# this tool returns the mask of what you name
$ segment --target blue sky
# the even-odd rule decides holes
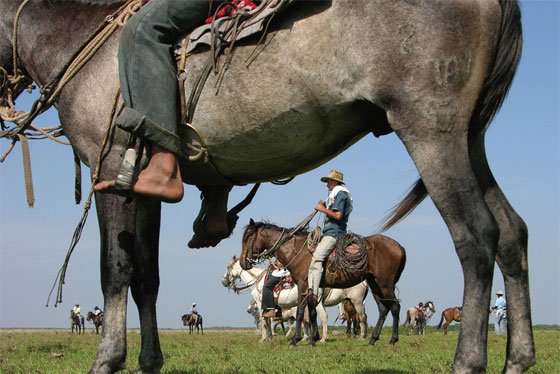
[[[184,200],[179,204],[163,206],[160,248],[160,289],[158,301],[159,328],[181,328],[179,316],[187,310],[192,302],[197,302],[208,326],[251,326],[252,318],[245,312],[251,296],[231,293],[220,284],[221,278],[231,257],[240,253],[242,227],[251,219],[270,221],[285,227],[294,226],[310,213],[318,200],[325,198],[327,191],[319,179],[333,169],[341,170],[353,196],[355,208],[349,222],[349,230],[365,235],[375,233],[376,225],[399,200],[417,177],[417,171],[400,141],[393,134],[380,138],[367,136],[338,157],[313,171],[298,177],[286,186],[262,185],[251,206],[242,212],[234,235],[215,248],[200,250],[188,249],[186,245],[192,234],[192,223],[199,210],[199,194],[197,188],[187,188]],[[498,182],[513,206],[529,227],[529,265],[533,324],[560,324],[559,227],[559,106],[560,102],[559,19],[560,7],[558,1],[522,1],[524,36],[523,56],[509,96],[487,133],[487,149],[490,165]],[[71,259],[66,278],[62,305],[45,307],[48,294],[66,254],[75,227],[82,215],[84,205],[75,205],[73,199],[73,162],[71,148],[47,140],[30,142],[36,202],[33,209],[27,209],[19,145],[0,167],[0,327],[55,328],[68,327],[68,312],[75,302],[80,302],[83,312],[103,305],[99,276],[99,239],[95,211],[91,213],[79,243]],[[447,229],[431,201],[427,200],[404,221],[385,234],[401,242],[407,251],[407,266],[397,286],[403,310],[421,301],[433,300],[438,311],[431,324],[437,323],[442,309],[462,304],[462,271]],[[55,111],[49,111],[34,123],[46,127],[58,123]],[[366,304],[369,325],[377,320],[377,309],[370,295]],[[130,297],[128,317],[128,327],[139,327],[136,309]],[[244,197],[250,187],[234,188],[230,200],[230,207]],[[501,273],[496,268],[492,293],[504,289]],[[89,191],[88,174],[84,167],[84,196]],[[329,323],[334,323],[336,309],[329,307]],[[4,139],[0,144],[2,154],[9,144]],[[24,108],[30,105],[28,101],[19,103]]]

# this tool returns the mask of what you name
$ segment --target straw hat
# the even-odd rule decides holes
[[[503,296],[504,295],[503,290],[502,292],[501,290],[497,292],[496,295]]]
[[[343,173],[340,172],[336,170],[331,170],[327,176],[321,178],[321,181],[326,183],[330,179],[337,181],[343,184],[344,184],[343,179]]]

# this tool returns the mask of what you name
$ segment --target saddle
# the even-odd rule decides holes
[[[212,70],[216,74],[220,74],[219,81],[223,79],[224,70],[232,55],[232,49],[237,42],[259,33],[266,34],[268,24],[274,16],[287,7],[294,0],[262,0],[256,9],[249,11],[237,10],[233,17],[224,17],[216,19],[210,24],[206,24],[198,27],[177,44],[174,51],[179,60],[178,69],[179,91],[181,98],[183,125],[178,129],[181,140],[181,154],[189,158],[189,173],[184,175],[185,182],[198,185],[233,185],[237,183],[226,178],[214,167],[205,142],[203,131],[201,133],[192,122],[198,99]],[[210,49],[212,56],[199,74],[199,78],[192,83],[186,84],[187,74],[184,69],[185,60],[196,53]],[[225,61],[218,68],[218,59],[220,55],[225,55]],[[259,47],[257,42],[255,49]]]
[[[203,25],[197,28],[179,42],[174,51],[177,56],[193,53],[197,48],[202,46],[211,47],[217,37],[225,37],[225,41],[229,43],[243,39],[255,34],[262,32],[273,17],[294,0],[262,0],[255,10],[247,11],[237,11],[236,13],[242,15],[244,20],[240,26],[236,29],[237,33],[233,35],[228,32],[233,22],[237,22],[236,18],[225,17],[216,19],[213,23]]]
[[[364,272],[367,266],[367,252],[369,244],[362,236],[352,233],[348,233],[337,240],[336,247],[326,259],[324,265],[324,279],[328,285],[339,283],[344,283],[348,280]]]
[[[287,276],[274,286],[273,291],[273,298],[274,304],[276,308],[280,308],[279,307],[278,301],[280,292],[285,289],[289,289],[293,288],[295,284],[294,285],[293,279],[291,276]]]

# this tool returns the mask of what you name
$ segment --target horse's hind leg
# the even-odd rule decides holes
[[[520,373],[524,371],[535,363],[535,350],[532,332],[531,311],[528,277],[527,250],[528,234],[526,225],[510,205],[494,178],[487,163],[483,138],[473,147],[472,158],[473,168],[484,193],[484,197],[498,224],[500,232],[496,259],[504,278],[507,298],[508,327],[506,362],[504,369],[504,373]]]
[[[372,294],[376,302],[378,307],[379,315],[377,323],[372,333],[372,336],[369,342],[369,345],[374,345],[377,340],[379,340],[379,336],[382,328],[387,316],[388,312],[387,308],[383,304],[376,295],[376,291],[374,289],[370,283],[370,285],[372,290]],[[368,285],[370,282],[368,279]]]
[[[128,290],[133,269],[131,253],[134,253],[134,230],[135,202],[128,205],[124,204],[124,198],[115,195],[96,193],[96,207],[100,230],[101,246],[101,286],[104,298],[104,319],[105,325],[102,331],[102,335],[98,350],[97,356],[90,373],[113,373],[125,368],[126,356],[126,322]]]
[[[426,189],[446,224],[453,240],[464,273],[464,318],[461,328],[453,368],[453,373],[481,373],[485,371],[488,316],[495,256],[498,242],[498,226],[485,201],[471,167],[468,152],[467,129],[472,107],[458,98],[452,93],[448,93],[448,99],[435,107],[429,107],[410,113],[410,107],[406,112],[397,134],[403,142],[416,165]]]

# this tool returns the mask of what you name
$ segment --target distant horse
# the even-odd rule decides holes
[[[74,333],[74,328],[78,334],[84,334],[85,332],[85,326],[84,317],[81,315],[76,315],[74,311],[72,310],[71,309],[70,316],[72,333]]]
[[[367,331],[367,320],[364,307],[363,302],[367,294],[367,286],[365,281],[354,286],[342,289],[330,289],[325,292],[325,296],[317,306],[317,310],[322,320],[323,334],[321,338],[321,342],[325,342],[328,335],[328,315],[326,311],[326,307],[338,305],[345,298],[350,298],[355,303],[357,311],[361,318],[361,338],[365,338]],[[261,310],[262,290],[264,283],[264,277],[265,269],[254,267],[249,270],[243,270],[241,266],[238,258],[234,256],[230,262],[222,280],[222,284],[226,287],[233,288],[236,279],[241,279],[251,290],[251,295]],[[280,291],[278,298],[278,305],[282,308],[290,308],[296,306],[298,302],[298,286]],[[268,321],[264,319],[262,341],[271,339],[272,334],[268,327]]]
[[[442,325],[444,318],[446,321],[444,325],[443,323],[444,335],[447,335],[447,328],[451,322],[455,321],[457,322],[461,322],[462,316],[462,308],[461,308],[457,306],[455,307],[447,308],[442,312],[441,319],[436,329],[440,329]]]
[[[186,314],[182,316],[182,321],[184,326],[189,326],[189,334],[193,334],[195,327],[197,330],[197,334],[199,334],[200,330],[202,335],[203,335],[203,317],[199,314]]]
[[[406,257],[404,248],[394,240],[382,235],[375,235],[364,238],[366,245],[367,260],[364,269],[353,272],[336,270],[328,280],[323,273],[320,287],[327,287],[335,289],[353,287],[366,281],[378,306],[379,312],[379,318],[369,343],[372,346],[378,338],[389,310],[393,317],[393,332],[390,344],[395,344],[398,340],[398,329],[400,305],[395,293],[395,287],[405,266]],[[306,246],[308,233],[301,230],[292,234],[291,238],[284,234],[290,231],[268,223],[260,222],[256,223],[251,219],[243,234],[241,256],[239,260],[240,266],[245,270],[249,270],[254,262],[274,255],[290,272],[298,288],[298,312],[295,335],[290,345],[296,345],[301,338],[301,325],[305,303],[309,309],[311,325],[311,344],[314,345],[318,335],[315,304],[308,299],[305,294],[308,289],[307,277],[312,255]],[[358,308],[360,301],[353,301],[354,305]]]
[[[510,325],[504,371],[522,372],[535,363],[527,258],[528,228],[509,203],[492,174],[485,151],[485,132],[507,95],[521,55],[522,33],[519,2],[510,0],[415,1],[407,0],[353,1],[329,0],[321,1],[293,1],[291,7],[270,22],[270,34],[240,41],[234,51],[220,59],[220,66],[227,66],[224,74],[209,74],[205,88],[196,86],[216,49],[202,48],[185,62],[187,93],[196,87],[196,110],[191,121],[201,138],[182,125],[181,175],[187,183],[206,185],[241,185],[293,176],[312,170],[342,152],[370,132],[379,137],[388,134],[398,137],[415,163],[420,178],[387,224],[395,224],[429,195],[448,228],[464,273],[465,319],[459,337],[453,367],[455,373],[484,371],[487,360],[487,309],[490,302],[492,279],[496,261],[500,267],[507,290]],[[71,1],[42,1],[0,0],[0,90],[12,93],[9,102],[27,87],[12,71],[21,71],[27,83],[33,80],[41,89],[41,96],[61,92],[54,100],[63,130],[77,156],[101,181],[115,178],[130,137],[122,130],[113,128],[103,142],[119,83],[117,57],[119,31],[115,32],[97,53],[60,92],[55,84],[65,80],[81,65],[68,63],[79,51],[88,52],[96,48],[80,48],[103,25],[119,25],[121,18],[113,15],[123,2],[81,0]],[[101,283],[106,306],[105,327],[91,373],[114,373],[126,366],[126,323],[129,287],[139,310],[142,345],[138,356],[139,372],[158,373],[164,362],[158,335],[156,306],[159,284],[158,267],[161,203],[148,198],[136,198],[128,204],[123,196],[96,193],[95,199],[100,233]],[[107,143],[100,172],[95,171],[102,145]],[[217,176],[213,178],[200,171],[207,163]],[[191,146],[197,148],[198,161],[190,161]],[[22,129],[6,133],[11,143]],[[13,91],[6,81],[20,84]],[[502,136],[507,139],[509,130],[504,127]],[[44,99],[34,109],[44,109]],[[387,183],[380,174],[378,183]]]
[[[420,313],[416,307],[411,307],[407,312],[406,319],[402,326],[409,326],[409,335],[412,335],[412,330],[414,325],[416,326],[417,334],[425,335],[425,331],[427,323],[436,311],[435,307],[432,301],[428,301],[423,304],[423,313]]]
[[[88,321],[92,321],[96,329],[96,334],[99,334],[99,327],[102,326],[102,319],[103,319],[102,315],[97,315],[94,313],[90,311],[91,312],[88,312],[86,319]]]
[[[357,335],[359,323],[360,321],[358,313],[356,311],[355,307],[350,299],[347,298],[343,300],[342,305],[344,313],[341,318],[341,321],[346,321],[347,325],[346,335],[349,339],[353,335],[355,338]]]

